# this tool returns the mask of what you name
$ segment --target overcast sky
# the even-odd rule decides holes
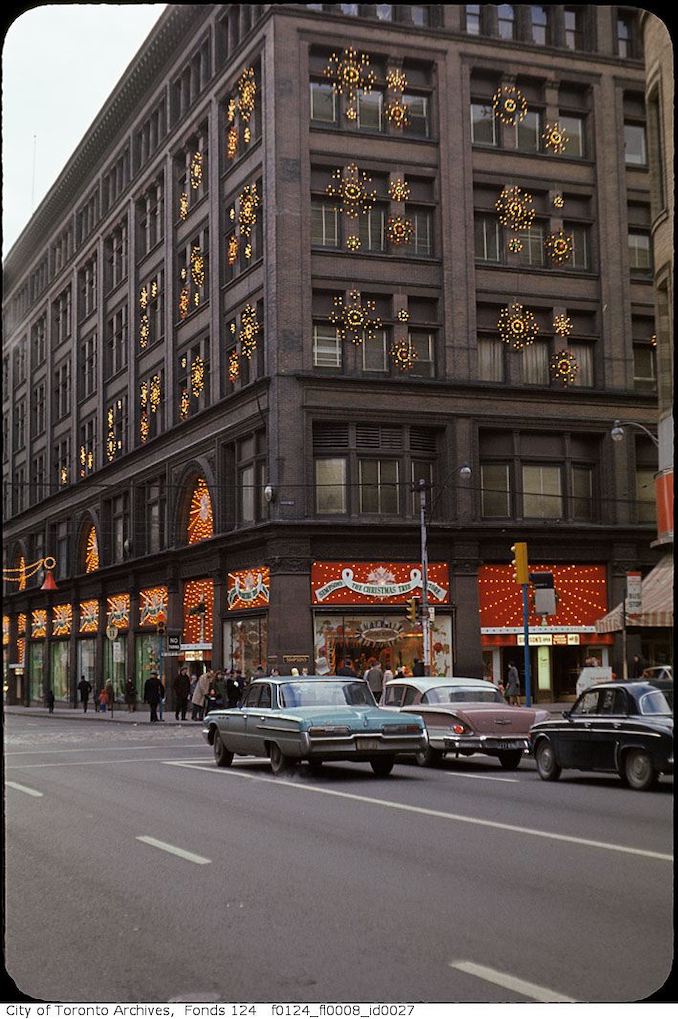
[[[2,56],[3,259],[58,176],[165,7],[161,4],[51,4],[33,8],[19,16],[10,26],[5,37]]]

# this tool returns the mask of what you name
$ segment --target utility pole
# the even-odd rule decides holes
[[[426,517],[426,490],[427,484],[424,479],[419,479],[418,483],[420,502],[421,565],[422,581],[421,615],[423,644],[424,675],[431,676],[431,657],[430,622],[428,602],[428,563]]]

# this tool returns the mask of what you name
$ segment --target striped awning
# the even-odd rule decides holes
[[[667,554],[642,581],[642,611],[638,613],[628,613],[626,617],[626,627],[673,627],[673,557]],[[599,634],[622,630],[624,626],[623,603],[619,603],[614,609],[596,622],[596,630]]]

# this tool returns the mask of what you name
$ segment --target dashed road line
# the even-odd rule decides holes
[[[6,786],[22,792],[34,797],[43,797],[44,794],[41,792],[31,788],[12,781],[6,781]]]
[[[177,856],[190,862],[202,865],[212,863],[210,859],[161,841],[150,836],[136,836],[137,840],[166,852]]]
[[[474,773],[454,772],[441,772],[441,774],[445,774],[451,777],[456,778],[478,779],[497,782],[520,783],[520,780],[516,778],[501,777],[497,776],[482,775]]]
[[[450,967],[477,977],[488,982],[512,991],[542,1003],[575,1003],[576,999],[563,995],[548,988],[523,980],[510,974],[465,960],[456,960],[448,964]]]
[[[428,816],[450,821],[475,825],[554,841],[670,862],[673,862],[673,855],[654,851],[540,830],[466,815],[462,815],[371,797],[321,787],[316,785],[257,775],[238,769],[220,769],[215,766],[208,766],[201,762],[195,763],[188,761],[164,761],[171,766],[199,770],[222,777],[242,777],[252,781],[269,783],[294,789],[300,791],[317,793],[385,807],[396,810]]]

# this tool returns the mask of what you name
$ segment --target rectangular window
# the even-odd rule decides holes
[[[53,451],[54,480],[57,486],[61,487],[69,484],[71,480],[70,455],[70,437],[67,436],[56,444]]]
[[[561,466],[537,465],[533,466],[523,465],[522,470],[523,496],[523,518],[554,519],[562,519],[563,515],[562,507],[561,474]]]
[[[654,523],[656,520],[656,508],[654,470],[645,468],[636,468],[636,491],[638,523]]]
[[[54,410],[55,420],[61,419],[70,413],[71,386],[71,368],[70,359],[63,362],[55,369],[54,376]]]
[[[164,481],[160,479],[156,482],[149,483],[145,488],[144,496],[145,530],[145,548],[147,553],[157,553],[164,547],[165,515],[165,500]]]
[[[239,471],[238,484],[238,488],[240,495],[240,505],[239,522],[243,524],[252,523],[255,521],[255,472],[254,465],[250,464]]]
[[[522,231],[519,235],[522,245],[522,249],[519,253],[519,262],[524,265],[537,266],[543,266],[545,261],[544,240],[544,225],[538,221],[532,223],[528,230]]]
[[[46,421],[46,382],[43,380],[36,384],[33,391],[32,410],[32,435],[34,439],[45,431]]]
[[[354,123],[358,130],[374,132],[380,132],[383,128],[383,94],[375,90],[368,92],[357,90],[357,117]]]
[[[577,343],[571,342],[567,345],[575,357],[578,368],[572,384],[578,387],[591,388],[594,384],[594,345],[591,343]]]
[[[513,40],[515,37],[514,29],[515,25],[515,17],[513,5],[502,4],[497,6],[497,18],[498,30],[500,38],[507,40]]]
[[[386,210],[382,207],[375,206],[365,215],[360,215],[358,226],[358,233],[361,243],[361,251],[384,251],[386,246],[385,239]]]
[[[80,430],[80,443],[78,455],[79,467],[79,474],[80,478],[84,478],[93,473],[96,468],[97,463],[97,424],[96,417],[92,416],[81,425]]]
[[[342,368],[342,348],[340,336],[336,327],[322,324],[316,324],[313,329],[313,362],[315,367],[324,368]]]
[[[500,340],[481,337],[478,341],[478,378],[484,381],[493,381],[500,382],[504,380],[504,343]]]
[[[541,111],[535,110],[528,110],[524,118],[515,124],[516,149],[525,152],[540,152],[542,145],[541,139],[542,131],[542,115]]]
[[[34,369],[44,362],[46,355],[46,322],[44,314],[35,324],[32,328],[31,333],[32,355],[32,368]]]
[[[414,209],[407,207],[407,217],[412,225],[412,238],[406,249],[409,254],[421,257],[430,257],[432,253],[432,215],[430,209]]]
[[[409,331],[409,340],[414,350],[416,358],[409,374],[413,377],[433,378],[435,374],[435,339],[434,334],[424,331]]]
[[[210,403],[210,380],[209,337],[204,337],[189,348],[178,354],[177,367],[178,408],[180,421],[187,420],[191,415],[208,407]]]
[[[327,247],[336,248],[340,246],[340,236],[339,213],[337,209],[329,203],[320,201],[313,201],[311,205],[311,244],[315,247]]]
[[[375,330],[374,338],[364,341],[360,348],[362,352],[362,367],[363,371],[368,372],[385,373],[388,369],[387,346],[387,337],[386,330]]]
[[[624,123],[624,153],[626,165],[630,165],[647,166],[646,136],[645,126],[640,124]]]
[[[592,467],[573,465],[572,470],[572,519],[582,521],[592,521],[594,517],[593,510],[593,472]]]
[[[537,341],[523,348],[522,353],[522,381],[527,384],[542,385],[549,385],[549,343],[541,341]]]
[[[129,500],[126,492],[112,499],[111,508],[111,547],[113,562],[121,562],[125,556],[125,543],[128,537],[129,527]]]
[[[503,519],[511,517],[510,503],[509,464],[481,464],[481,510],[483,518],[499,518]]]
[[[587,270],[591,267],[590,246],[590,228],[585,225],[565,222],[563,225],[564,232],[570,236],[572,240],[572,254],[563,264],[574,269]]]
[[[631,270],[639,272],[646,273],[650,270],[651,266],[650,247],[650,239],[649,234],[632,232],[629,230],[628,239],[629,261]]]
[[[310,86],[310,98],[311,120],[318,123],[332,124],[336,124],[337,120],[337,98],[332,86],[328,83],[311,81]]]
[[[633,343],[634,369],[634,388],[639,391],[651,392],[655,391],[657,386],[656,371],[656,353],[655,348],[648,344]]]
[[[96,349],[97,345],[96,334],[92,334],[84,339],[80,345],[80,362],[79,379],[81,388],[80,393],[81,399],[90,395],[95,391],[97,386],[96,355]]]
[[[128,340],[128,322],[127,305],[123,305],[111,315],[107,321],[106,352],[106,378],[111,377],[124,368],[127,364]]]
[[[472,35],[479,35],[481,30],[481,5],[465,5],[466,17],[466,33]]]
[[[472,143],[478,145],[497,146],[496,120],[491,105],[474,102],[471,105],[471,131]]]
[[[631,14],[620,14],[617,18],[617,48],[618,54],[621,59],[638,58],[635,28],[635,16]]]
[[[405,134],[417,137],[429,137],[429,99],[425,96],[407,94],[403,94],[403,103],[408,112],[408,123],[405,129]]]
[[[316,514],[343,514],[347,512],[346,497],[346,485],[347,463],[346,458],[315,458],[315,478]]]
[[[475,255],[477,261],[501,262],[502,247],[500,237],[500,224],[497,216],[486,213],[476,213],[474,218],[475,240]]]
[[[25,444],[26,418],[26,400],[23,398],[15,403],[13,418],[14,427],[13,444],[13,451],[15,452],[23,448]]]
[[[564,155],[569,158],[585,158],[586,154],[585,135],[585,118],[578,116],[567,115],[561,113],[559,120],[561,128],[567,136],[567,145],[564,151]]]
[[[566,47],[572,50],[583,50],[583,35],[582,18],[583,12],[580,8],[574,7],[564,9],[565,43]]]
[[[530,6],[531,16],[532,41],[539,45],[550,45],[549,30],[549,14],[547,9],[543,6]]]
[[[399,490],[398,486],[399,462],[395,460],[387,460],[359,459],[360,494],[360,513],[395,514],[399,512]]]

